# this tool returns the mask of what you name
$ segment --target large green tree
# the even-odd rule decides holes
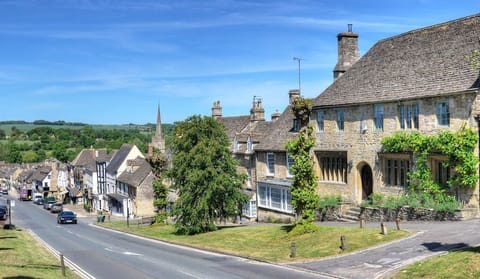
[[[179,234],[196,234],[216,230],[216,222],[239,215],[239,205],[247,201],[247,197],[241,190],[246,177],[237,173],[236,168],[238,163],[233,157],[229,149],[229,141],[224,126],[212,118],[195,115],[175,125],[174,138],[172,142],[173,153],[173,165],[169,172],[173,185],[178,191],[179,196],[173,211],[176,218],[175,225]]]

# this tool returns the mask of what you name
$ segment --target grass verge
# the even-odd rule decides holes
[[[390,230],[387,235],[380,234],[380,229],[366,229],[343,227],[320,226],[316,232],[297,236],[292,236],[287,233],[292,229],[292,225],[250,226],[222,228],[216,231],[192,236],[177,235],[172,225],[134,226],[127,227],[125,222],[105,222],[97,225],[121,231],[204,249],[217,251],[255,259],[273,262],[285,262],[314,259],[342,254],[381,244],[410,235],[413,232],[402,230]],[[340,248],[340,238],[343,234],[346,238],[347,248],[344,252]],[[296,247],[296,259],[290,258],[290,246],[293,241]]]
[[[35,240],[32,237],[28,232],[20,230],[8,230],[0,229],[0,278],[80,278],[71,271],[70,269],[66,268],[66,277],[62,277],[62,269],[59,261]]]
[[[450,252],[446,254],[413,264],[403,269],[389,277],[390,278],[402,279],[411,278],[426,278],[444,279],[456,278],[467,279],[480,278],[480,247],[469,248]]]

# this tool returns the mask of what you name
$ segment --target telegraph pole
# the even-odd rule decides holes
[[[301,58],[297,57],[293,57],[294,62],[295,61],[298,61],[298,85],[299,83],[298,87],[300,95],[301,95],[301,60],[304,60]]]

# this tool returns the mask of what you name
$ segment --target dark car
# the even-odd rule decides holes
[[[51,213],[57,213],[62,212],[63,208],[63,204],[61,203],[54,203],[51,207],[50,209]]]
[[[57,216],[57,223],[60,224],[70,223],[77,224],[77,218],[75,213],[71,211],[61,211]]]
[[[6,219],[8,215],[8,209],[6,205],[0,205],[0,220],[6,220]]]
[[[8,189],[7,188],[3,188],[5,189],[1,189],[3,190],[1,191],[3,195],[8,195]]]
[[[34,199],[33,203],[39,205],[43,205],[44,203],[44,199],[39,197],[38,197]]]

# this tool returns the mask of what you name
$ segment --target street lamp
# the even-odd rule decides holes
[[[301,93],[301,60],[304,60],[301,58],[297,57],[293,57],[294,62],[295,61],[298,61],[298,81],[299,85],[298,87],[300,95]]]

